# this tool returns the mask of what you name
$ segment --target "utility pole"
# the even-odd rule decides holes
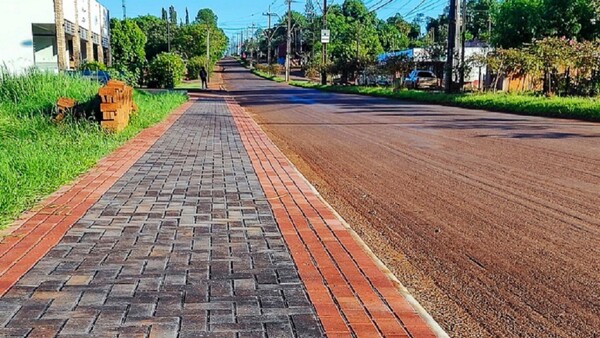
[[[291,12],[291,6],[292,0],[286,0],[288,5],[288,12],[287,33],[287,38],[286,59],[286,68],[285,81],[288,82],[290,81],[291,59],[290,57],[291,51],[291,17],[292,19]]]
[[[322,43],[322,63],[321,82],[322,86],[327,84],[327,73],[326,69],[327,59],[327,45],[326,43]],[[323,0],[323,28],[321,29],[327,29],[327,11],[328,13],[327,4],[327,0]]]
[[[170,22],[168,18],[166,21],[167,31],[167,35],[168,51],[170,54],[171,48],[171,39],[170,26]]]
[[[462,0],[462,4],[461,8],[462,12],[461,26],[461,42],[460,65],[460,77],[459,81],[460,85],[460,90],[464,89],[465,77],[465,61],[466,39],[466,32],[467,10],[467,4],[466,0]]]
[[[126,0],[122,0],[123,17],[124,21],[127,17],[126,12]]]
[[[256,52],[254,44],[255,40],[256,30],[255,26],[256,27],[255,23],[252,23],[252,24],[250,32],[251,33],[250,38],[251,45],[250,54],[250,66],[252,69],[252,64],[254,60],[254,52]],[[258,53],[256,53],[256,61],[253,63],[258,64],[259,62],[258,57]]]
[[[210,74],[211,72],[209,71],[210,57],[210,28],[207,23],[207,30],[206,47],[207,51],[206,52],[206,62],[207,68],[206,66],[207,74],[207,83],[210,82]]]
[[[445,73],[445,93],[451,93],[453,88],[452,89],[453,78],[454,56],[456,41],[456,34],[457,14],[458,0],[450,0],[449,14],[448,33],[448,42],[447,59]]]
[[[268,20],[267,47],[268,50],[267,55],[267,64],[270,65],[271,63],[271,45],[272,41],[271,26],[271,17],[275,14],[271,12],[271,5],[269,5],[269,9],[267,13],[263,13],[264,16],[268,16]]]

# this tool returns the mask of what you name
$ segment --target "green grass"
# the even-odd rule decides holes
[[[279,83],[284,82],[285,82],[285,79],[275,75],[271,75],[269,74],[253,68],[252,73],[260,77],[264,78],[268,80],[274,81]]]
[[[293,81],[290,84],[295,86],[333,92],[356,94],[437,104],[518,114],[551,117],[579,119],[590,121],[600,121],[600,100],[595,98],[575,97],[548,97],[522,94],[488,93],[450,94],[410,90],[402,90],[394,92],[391,88],[375,87],[322,85],[313,83]]]
[[[154,95],[138,91],[134,92],[134,99],[139,107],[139,112],[132,117],[130,124],[124,131],[118,134],[105,133],[99,128],[98,123],[91,120],[67,118],[63,123],[53,124],[50,119],[56,99],[61,96],[71,97],[83,102],[94,100],[99,85],[86,80],[62,75],[34,72],[19,76],[0,73],[0,228],[5,227],[23,211],[31,207],[43,197],[53,192],[62,185],[69,182],[95,165],[97,161],[146,128],[164,119],[172,109],[184,102],[188,99],[180,94],[166,94]]]
[[[180,90],[200,90],[201,88],[201,83],[200,79],[196,79],[198,80],[193,80],[185,81],[175,86],[175,89]]]

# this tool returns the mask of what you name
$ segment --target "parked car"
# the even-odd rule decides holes
[[[439,80],[436,75],[432,72],[427,70],[413,70],[405,80],[405,87],[412,89],[422,89],[426,88],[430,89],[439,87]]]
[[[81,71],[69,70],[65,72],[70,76],[77,77],[81,77],[87,79],[91,81],[97,82],[103,85],[104,85],[111,79],[109,74],[105,71],[99,71],[83,70]]]

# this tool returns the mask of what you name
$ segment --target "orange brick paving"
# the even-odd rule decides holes
[[[389,337],[436,337],[433,332],[371,258],[353,238],[348,230],[322,201],[286,158],[259,127],[233,99],[228,99],[228,104],[260,182],[270,203],[276,219],[304,284],[328,337],[347,337],[353,335],[360,337],[384,336]]]
[[[180,106],[164,121],[154,126],[144,130],[137,136],[115,151],[98,162],[98,165],[71,184],[62,188],[41,202],[37,208],[22,215],[20,219],[12,225],[0,240],[0,297],[4,294],[56,244],[71,227],[155,142],[193,103],[189,102]]]

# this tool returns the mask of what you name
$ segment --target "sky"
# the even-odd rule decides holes
[[[179,18],[184,19],[186,6],[189,10],[190,20],[194,19],[199,9],[206,8],[212,9],[218,17],[218,25],[226,31],[227,35],[232,35],[254,24],[258,27],[267,27],[267,17],[262,14],[267,12],[270,6],[273,13],[284,16],[286,9],[285,0],[169,0],[162,1],[157,0],[126,0],[127,17],[135,17],[141,15],[151,14],[157,16],[161,16],[161,7],[167,9],[171,4],[175,7]],[[449,0],[363,0],[369,9],[376,9],[380,7],[377,11],[378,16],[384,19],[396,13],[400,13],[410,21],[419,13],[423,13],[427,16],[437,16],[447,4]],[[123,18],[122,0],[97,0],[109,9],[111,17]],[[291,8],[304,13],[305,0],[294,0]],[[323,0],[313,0],[319,12]],[[328,4],[342,3],[344,0],[328,0]],[[274,22],[279,19],[273,18]]]

